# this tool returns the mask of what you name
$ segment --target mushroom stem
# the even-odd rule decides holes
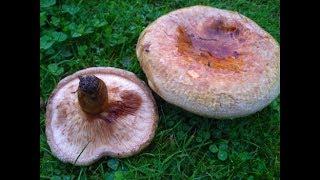
[[[107,110],[108,106],[108,93],[107,88],[104,82],[100,79],[93,75],[88,75],[84,76],[79,76],[80,81],[79,84],[77,92],[78,96],[78,99],[81,109],[85,112],[89,114],[98,114]]]

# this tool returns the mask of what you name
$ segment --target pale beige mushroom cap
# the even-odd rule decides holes
[[[149,86],[166,101],[199,115],[216,118],[234,118],[248,115],[257,112],[266,106],[280,94],[280,51],[279,46],[275,39],[250,19],[236,12],[204,6],[194,6],[177,10],[160,17],[146,28],[141,34],[137,44],[136,51],[139,62],[148,79]]]
[[[49,99],[47,107],[46,118],[46,133],[49,145],[53,154],[58,158],[64,162],[73,163],[77,165],[89,165],[104,156],[119,157],[127,157],[135,154],[139,152],[149,144],[153,138],[156,130],[158,119],[157,108],[153,97],[149,88],[131,72],[109,67],[104,68],[100,67],[95,67],[79,71],[61,80]],[[79,105],[76,91],[79,84],[78,76],[82,75],[94,75],[103,81],[108,88],[109,108],[107,115],[109,122],[87,114],[82,111]],[[128,108],[134,109],[129,113],[125,111],[117,102],[123,102],[128,104]]]

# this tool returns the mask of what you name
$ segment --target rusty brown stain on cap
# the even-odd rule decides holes
[[[178,52],[185,57],[181,59],[189,61],[192,60],[212,68],[228,70],[237,72],[241,71],[241,67],[244,65],[243,60],[239,58],[238,45],[233,39],[238,37],[240,33],[240,29],[239,25],[234,24],[225,24],[222,19],[214,20],[211,19],[204,23],[202,27],[201,32],[194,33],[190,32],[184,27],[180,25],[177,28],[177,42]]]
[[[199,115],[218,119],[242,117],[256,112],[267,106],[280,93],[280,47],[278,42],[267,32],[251,19],[235,11],[206,6],[198,5],[178,9],[160,17],[150,24],[140,35],[136,49],[136,53],[140,64],[148,80],[150,87],[162,98],[169,103],[180,107],[186,110]],[[142,51],[144,45],[152,41],[149,53]]]

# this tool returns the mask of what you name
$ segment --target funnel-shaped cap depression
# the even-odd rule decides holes
[[[143,70],[147,76],[150,87],[159,95],[168,102],[200,115],[216,118],[234,118],[248,115],[256,112],[267,106],[280,93],[280,51],[279,46],[272,36],[247,17],[235,12],[204,6],[195,6],[176,10],[160,17],[147,27],[140,35],[136,49],[137,56]]]

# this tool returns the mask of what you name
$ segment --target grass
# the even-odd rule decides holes
[[[45,110],[40,111],[40,179],[279,179],[280,173],[280,102],[279,97],[270,105],[261,111],[251,116],[232,120],[219,120],[204,118],[185,111],[166,102],[154,94],[158,105],[160,118],[159,125],[154,139],[150,146],[138,155],[124,159],[105,158],[88,167],[78,167],[62,163],[51,155],[50,149],[46,141],[45,130]],[[40,27],[40,50],[40,77],[41,97],[46,100],[58,82],[64,77],[84,68],[95,66],[109,66],[121,68],[134,72],[143,80],[147,80],[139,65],[135,53],[135,45],[141,31],[151,22],[162,15],[178,8],[199,4],[237,11],[255,21],[280,42],[279,33],[279,0],[254,0],[176,1],[169,0],[159,1],[154,0],[144,1],[111,1],[41,0]]]

